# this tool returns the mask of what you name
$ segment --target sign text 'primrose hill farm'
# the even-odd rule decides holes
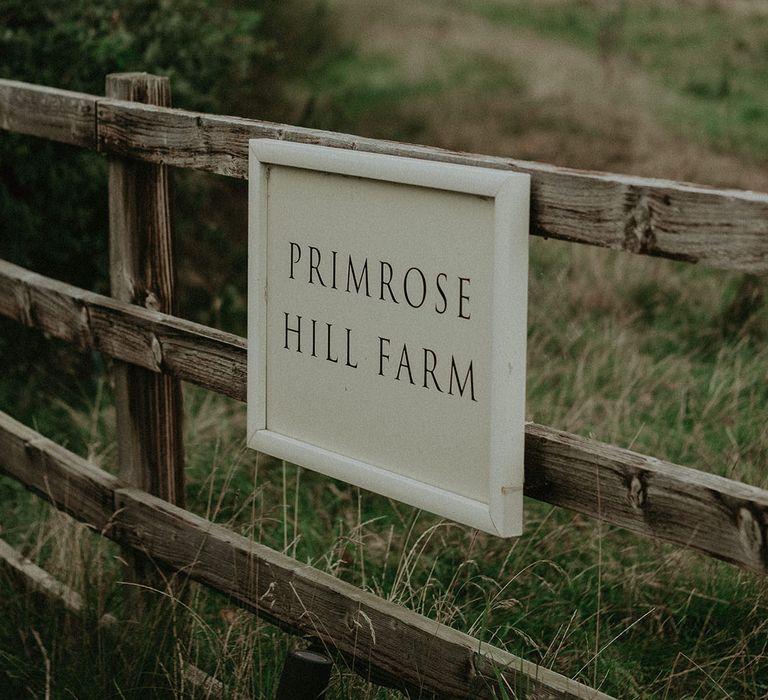
[[[522,520],[529,176],[518,173],[270,140],[250,141],[249,244],[248,445],[261,451],[454,520],[504,537],[521,534]]]

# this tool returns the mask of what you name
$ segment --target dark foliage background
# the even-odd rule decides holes
[[[99,2],[84,0],[47,0],[31,3],[26,0],[0,0],[0,77],[103,95],[105,76],[111,72],[141,70],[171,77],[174,104],[188,109],[280,119],[290,113],[292,102],[285,88],[305,76],[329,49],[330,30],[322,3],[299,3],[292,0],[139,0]],[[4,133],[0,145],[0,256],[69,282],[106,291],[106,181],[104,160],[82,150]]]
[[[304,111],[312,72],[333,54],[336,43],[324,1],[274,0],[48,0],[0,0],[0,77],[102,95],[108,72],[144,71],[171,77],[173,105],[189,109],[277,120],[294,119]],[[0,135],[0,258],[82,287],[108,294],[108,227],[106,159],[81,149],[2,131]],[[242,332],[244,316],[246,210],[244,204],[244,184],[189,172],[174,174],[176,250],[180,280],[180,313]],[[0,352],[6,376],[17,375],[13,390],[34,391],[34,367],[45,362],[62,368],[58,378],[89,376],[88,361],[66,351],[13,324],[0,321]],[[28,402],[16,394],[14,401],[23,417]],[[0,383],[0,397],[11,389]]]

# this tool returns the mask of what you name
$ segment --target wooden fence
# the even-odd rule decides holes
[[[96,150],[110,158],[110,243],[112,298],[92,293],[0,260],[0,314],[84,349],[98,350],[120,362],[116,380],[120,474],[115,478],[4,414],[0,414],[0,469],[78,520],[137,553],[136,566],[146,557],[223,593],[286,630],[310,636],[339,651],[365,678],[426,696],[493,697],[501,679],[522,695],[544,698],[602,698],[606,695],[388,602],[184,511],[179,384],[180,379],[244,402],[246,393],[246,340],[174,316],[166,167],[194,168],[241,179],[247,176],[248,138],[271,138],[530,173],[531,177],[531,234],[746,272],[768,273],[768,195],[567,169],[549,165],[369,139],[254,120],[190,112],[169,107],[169,89],[165,80],[143,74],[109,76],[106,98],[0,79],[0,128]],[[768,491],[540,425],[526,425],[525,492],[528,496],[764,573],[768,570]],[[0,560],[39,589],[56,590],[40,571],[0,547]]]

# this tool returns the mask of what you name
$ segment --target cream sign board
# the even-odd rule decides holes
[[[272,140],[250,141],[249,228],[248,446],[409,504],[501,536],[520,535],[522,524],[529,175]]]

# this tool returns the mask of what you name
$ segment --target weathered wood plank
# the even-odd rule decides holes
[[[180,661],[184,663],[182,673],[185,680],[189,685],[196,689],[199,694],[207,700],[246,700],[246,697],[240,694],[230,692],[227,688],[221,681],[210,675],[195,665]]]
[[[0,260],[0,314],[27,326],[36,328],[49,337],[54,337],[73,343],[82,349],[91,346],[87,312],[82,301],[83,290],[37,274],[25,269]]]
[[[57,506],[67,502],[70,515],[91,523],[93,510],[88,498],[72,494],[84,485],[100,483],[109,517],[101,533],[162,564],[226,594],[245,607],[259,613],[287,629],[309,635],[340,651],[364,677],[374,677],[395,687],[418,692],[420,697],[463,698],[493,697],[502,676],[510,687],[530,698],[590,698],[600,700],[608,696],[401,607],[370,594],[137,489],[122,486],[118,480],[0,412],[0,468]],[[30,467],[25,451],[31,445],[41,456],[47,471],[61,475],[50,482],[47,489],[40,489],[41,476]]]
[[[168,173],[166,166],[112,157],[109,166],[110,272],[112,295],[122,301],[169,313],[174,311],[174,270]],[[149,372],[140,367],[119,363],[113,369],[120,473],[126,482],[183,506],[184,500],[184,473],[181,386],[173,376]],[[170,107],[170,83],[168,79],[143,73],[125,73],[106,76],[106,92],[109,97]]]
[[[37,136],[52,140],[93,149],[97,148],[96,125],[96,103],[99,98],[96,96],[8,80],[0,80],[0,128],[17,133]]]
[[[597,518],[642,534],[690,548],[762,573],[768,573],[768,491],[733,480],[660,460],[618,447],[539,425],[526,425],[525,469],[525,492],[528,496]]]
[[[595,517],[645,535],[704,552],[709,555],[760,572],[768,572],[768,491],[674,464],[544,426],[526,425],[526,452],[525,491],[528,496]],[[83,339],[86,344],[117,358],[167,373],[244,402],[246,379],[246,339],[175,318],[128,305],[57,282],[0,260],[0,313],[65,339]],[[58,320],[58,314],[81,326],[72,327]]]
[[[5,413],[0,412],[0,471],[22,482],[30,489],[95,530],[104,531],[114,513],[114,490],[120,486],[116,478],[86,463],[74,454],[16,421]]]
[[[117,516],[115,522],[118,538],[175,569],[184,568],[191,577],[226,593],[246,607],[265,614],[352,657],[364,676],[368,664],[374,667],[377,677],[390,685],[428,695],[436,692],[441,697],[492,697],[500,682],[492,667],[515,689],[526,697],[605,697],[604,695],[498,649],[481,646],[476,639],[414,613],[256,543],[135,489],[120,489],[116,495]]]
[[[178,378],[213,390],[241,401],[245,401],[246,363],[246,339],[189,321],[112,299],[51,279],[4,261],[0,260],[0,314],[55,337],[103,352],[112,357],[157,372],[162,370]]]
[[[91,96],[0,79],[0,127],[94,148],[94,144],[76,115],[96,104],[98,128],[98,149],[107,154],[173,166],[199,169],[234,177],[246,178],[248,138],[274,138],[372,152],[528,172],[532,178],[531,207],[531,234],[643,254],[693,262],[717,268],[757,273],[768,273],[768,194],[723,190],[684,183],[568,169],[540,163],[475,154],[459,153],[435,148],[385,141],[242,118],[203,114]]]
[[[435,148],[398,143],[253,120],[149,107],[105,100],[98,104],[99,147],[103,152],[181,167],[200,169],[239,178],[247,177],[247,141],[251,138],[270,138],[445,162],[520,171],[531,174],[531,234],[632,252],[698,263],[717,268],[757,272],[768,272],[768,194],[723,190],[669,181],[575,170],[521,160],[455,152]]]

